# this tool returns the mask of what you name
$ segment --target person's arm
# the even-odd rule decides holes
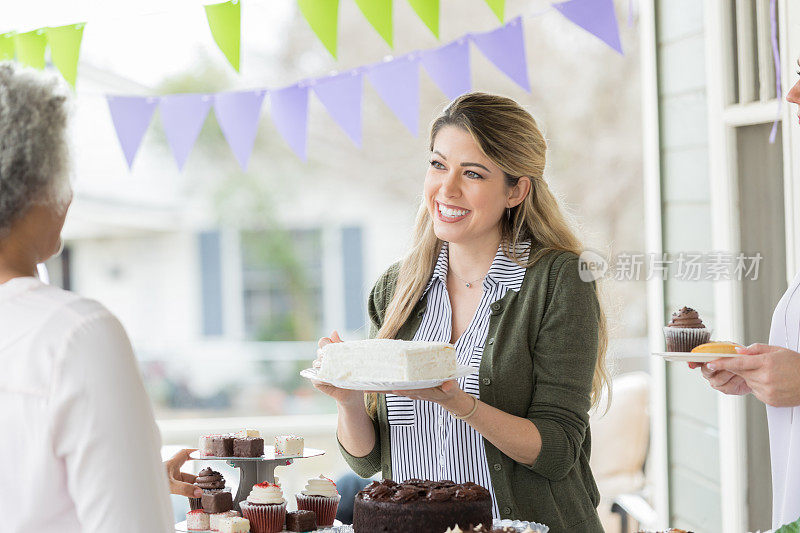
[[[56,375],[51,396],[51,440],[56,456],[63,460],[67,475],[66,485],[74,503],[83,531],[87,533],[128,532],[132,533],[144,531],[155,533],[174,531],[173,516],[169,498],[166,472],[160,456],[160,437],[129,340],[121,324],[106,310],[98,306],[97,310],[83,319],[66,341],[57,357]]]

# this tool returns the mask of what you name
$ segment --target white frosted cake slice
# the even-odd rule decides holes
[[[446,343],[422,341],[408,341],[389,339],[370,339],[328,344],[321,349],[322,359],[318,374],[319,378],[323,380],[352,381],[411,381],[447,378],[455,374],[456,368],[456,353],[453,345]]]
[[[283,435],[275,437],[275,455],[294,456],[302,456],[304,451],[304,438],[296,435]],[[275,484],[278,484],[277,477]]]

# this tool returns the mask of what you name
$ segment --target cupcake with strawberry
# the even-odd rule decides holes
[[[341,497],[338,492],[336,485],[332,480],[321,475],[317,478],[313,478],[309,480],[304,490],[297,494],[296,497],[298,510],[309,510],[316,513],[318,526],[332,526],[335,519],[339,501]]]
[[[254,485],[246,500],[240,503],[240,507],[243,517],[249,520],[252,533],[277,533],[283,530],[286,513],[286,503],[280,486],[274,483],[265,482]]]

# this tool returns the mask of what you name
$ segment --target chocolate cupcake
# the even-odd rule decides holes
[[[210,494],[224,491],[225,483],[224,477],[220,473],[215,471],[210,468],[206,467],[199,472],[194,484],[202,489],[204,494]],[[189,498],[189,501],[191,510],[199,509],[203,509],[202,498]]]
[[[711,335],[711,331],[705,327],[696,310],[686,307],[682,307],[672,315],[671,321],[664,329],[667,351],[672,352],[689,352],[695,347],[709,341]]]

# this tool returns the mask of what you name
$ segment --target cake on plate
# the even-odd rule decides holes
[[[447,378],[455,374],[456,368],[456,354],[455,347],[447,343],[422,341],[407,341],[391,339],[369,339],[328,344],[319,350],[322,356],[318,376],[320,380],[347,381],[412,381]]]
[[[448,528],[459,527],[463,530],[481,524],[492,524],[492,500],[488,490],[474,483],[457,484],[451,481],[427,481],[416,479],[411,479],[400,484],[391,480],[375,481],[358,493],[354,501],[353,520],[354,533],[442,533]]]

